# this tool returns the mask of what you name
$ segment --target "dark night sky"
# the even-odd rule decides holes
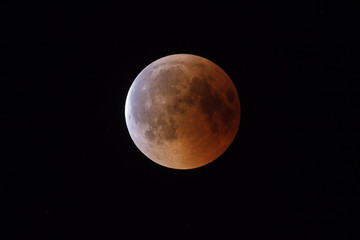
[[[252,239],[263,237],[274,239],[283,236],[299,239],[326,234],[339,234],[344,240],[354,224],[360,221],[359,148],[360,144],[359,65],[360,49],[359,45],[360,13],[358,6],[346,5],[332,5],[327,2],[295,3],[269,3],[265,5],[249,1],[232,4],[181,2],[164,5],[149,3],[120,4],[120,1],[78,4],[48,1],[41,3],[11,1],[5,8],[6,31],[1,48],[6,63],[1,68],[1,94],[3,106],[0,114],[3,124],[2,137],[6,140],[1,149],[1,175],[4,188],[6,220],[15,235],[32,232],[44,235],[53,240],[55,236],[108,236],[121,237],[125,233],[169,233],[191,235],[194,231],[203,234],[217,232]],[[233,144],[219,159],[204,167],[187,171],[167,169],[151,162],[133,144],[125,125],[124,106],[127,92],[132,82],[141,70],[156,59],[173,53],[192,53],[209,59],[224,69],[232,79],[238,90],[242,109],[240,128]],[[348,226],[346,231],[339,230],[341,225]]]

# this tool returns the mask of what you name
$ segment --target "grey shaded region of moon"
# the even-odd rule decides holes
[[[240,119],[240,103],[237,91],[229,76],[218,66],[209,60],[195,55],[185,54],[175,54],[157,60],[146,67],[135,79],[128,93],[125,105],[125,119],[131,138],[140,151],[153,161],[163,166],[176,169],[190,169],[200,167],[211,162],[223,154],[233,141],[238,130]]]

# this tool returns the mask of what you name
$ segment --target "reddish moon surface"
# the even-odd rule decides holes
[[[204,166],[221,156],[232,143],[237,132],[240,122],[240,103],[237,91],[229,76],[218,66],[212,62],[202,57],[188,54],[175,54],[158,59],[141,71],[132,84],[127,95],[125,106],[125,115],[127,127],[131,137],[138,149],[151,160],[163,166],[176,169],[190,169]]]

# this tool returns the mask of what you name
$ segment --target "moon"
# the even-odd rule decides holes
[[[216,64],[202,57],[189,54],[174,54],[159,59],[153,62],[140,72],[132,84],[128,92],[125,104],[125,119],[130,136],[137,147],[141,152],[154,162],[166,167],[176,169],[191,169],[203,166],[213,161],[223,154],[233,141],[237,133],[240,122],[240,103],[237,90],[229,76]]]

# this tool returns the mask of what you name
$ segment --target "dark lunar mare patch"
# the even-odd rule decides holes
[[[152,130],[148,130],[145,132],[145,136],[148,140],[153,141],[155,138],[154,132]]]
[[[229,125],[234,117],[234,114],[230,107],[225,103],[217,92],[213,91],[206,79],[201,79],[195,76],[192,80],[189,93],[193,96],[200,96],[200,105],[202,112],[208,115],[207,119],[210,124],[210,128],[213,133],[218,133],[218,126],[213,117],[213,113],[218,112],[224,125]],[[232,97],[230,93],[230,98]]]
[[[227,98],[229,102],[233,102],[235,99],[235,93],[231,90],[227,90],[226,93]]]

